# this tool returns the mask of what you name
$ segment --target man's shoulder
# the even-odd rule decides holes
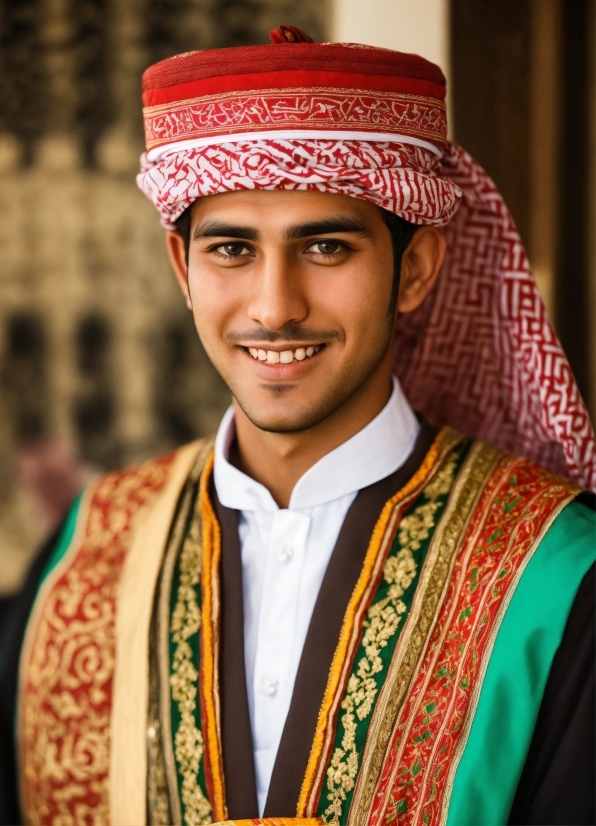
[[[117,579],[124,560],[130,550],[139,527],[150,519],[155,509],[162,509],[166,520],[173,517],[178,499],[189,477],[201,471],[212,448],[213,439],[205,438],[182,446],[166,454],[148,459],[139,464],[100,476],[89,484],[76,499],[60,529],[54,538],[36,588],[56,571],[77,566],[87,569],[101,562],[101,569],[106,576]]]
[[[168,510],[173,512],[179,496],[189,478],[194,474],[198,477],[212,449],[213,439],[208,437],[179,447],[172,451],[120,470],[112,471],[96,478],[82,492],[74,502],[55,540],[43,578],[69,553],[77,549],[92,548],[94,553],[101,553],[107,561],[116,546],[128,546],[137,528],[152,511],[154,506],[158,507],[165,497],[169,503]]]
[[[500,455],[505,466],[510,465],[515,471],[510,481],[512,492],[510,499],[504,497],[501,504],[505,510],[516,505],[517,497],[513,499],[513,493],[519,485],[522,502],[515,533],[518,538],[529,532],[535,536],[530,546],[523,578],[532,583],[527,592],[528,601],[533,603],[537,593],[545,593],[546,588],[562,597],[567,592],[570,607],[584,577],[593,568],[596,561],[596,498],[593,492],[583,489],[565,477],[525,458],[504,452]],[[529,527],[536,522],[537,526]]]
[[[587,533],[593,536],[596,524],[596,494],[589,490],[584,489],[560,473],[547,468],[527,458],[506,451],[502,453],[503,461],[509,462],[514,466],[523,467],[525,477],[536,490],[555,491],[562,492],[563,500],[562,506],[556,509],[558,519],[564,514],[564,520],[569,528],[574,524],[578,533],[583,534]],[[531,516],[531,507],[528,516]]]
[[[495,456],[495,468],[500,468],[506,466],[522,469],[525,480],[538,487],[555,487],[567,489],[570,496],[588,510],[596,511],[596,495],[592,492],[583,488],[562,474],[562,472],[550,469],[522,455],[508,451],[484,440],[464,437],[469,445],[479,452],[485,451],[494,452]]]
[[[545,534],[544,541],[553,540],[561,545],[561,552],[566,552],[571,545],[581,545],[584,550],[585,555],[593,561],[596,561],[596,512],[593,495],[583,492],[564,506],[549,527]]]
[[[477,499],[477,515],[490,513],[504,523],[511,527],[512,537],[528,531],[528,526],[536,541],[534,548],[543,543],[559,545],[562,552],[574,542],[580,543],[588,557],[596,555],[596,498],[593,492],[585,490],[560,474],[544,467],[529,459],[506,451],[478,439],[466,438],[468,461],[462,464],[460,473],[475,476],[478,488]]]
[[[131,498],[133,501],[144,495],[149,496],[160,491],[173,475],[180,476],[187,475],[199,460],[204,463],[213,446],[214,437],[207,437],[182,445],[171,451],[118,470],[109,472],[97,478],[89,487],[88,494],[94,498],[103,500],[118,497]]]

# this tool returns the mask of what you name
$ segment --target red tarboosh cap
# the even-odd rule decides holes
[[[348,136],[355,133],[389,139],[401,136],[444,145],[447,138],[445,103],[445,78],[439,67],[418,56],[360,44],[315,43],[296,27],[281,26],[271,33],[272,44],[189,52],[166,59],[148,68],[143,75],[143,95],[146,144],[149,150],[185,141],[225,138],[230,135],[279,132],[315,137]]]

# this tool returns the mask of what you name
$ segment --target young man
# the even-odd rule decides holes
[[[444,79],[439,69],[421,58],[352,44],[313,44],[295,28],[273,31],[274,45],[186,54],[155,65],[144,76],[147,147],[138,183],[160,211],[173,268],[204,347],[231,390],[232,404],[215,437],[96,483],[76,503],[48,562],[31,611],[21,655],[18,713],[19,765],[23,814],[31,823],[194,824],[243,818],[355,824],[590,823],[593,816],[592,648],[593,514],[579,498],[596,485],[594,438],[577,388],[537,294],[518,235],[495,187],[468,154],[446,140]]]

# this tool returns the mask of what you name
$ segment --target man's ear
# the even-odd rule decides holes
[[[444,260],[446,249],[445,237],[442,229],[432,226],[423,226],[416,231],[402,256],[399,293],[397,307],[399,312],[404,313],[413,311],[419,306],[435,284]]]
[[[166,234],[166,245],[169,257],[175,276],[186,302],[188,309],[192,311],[192,304],[190,296],[188,284],[186,254],[185,244],[184,240],[180,234],[174,231],[168,231]]]

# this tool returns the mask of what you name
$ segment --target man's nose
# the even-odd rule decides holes
[[[299,323],[304,321],[309,311],[299,266],[282,253],[278,252],[264,257],[254,273],[255,281],[247,312],[250,319],[269,330],[279,330],[290,323]]]

